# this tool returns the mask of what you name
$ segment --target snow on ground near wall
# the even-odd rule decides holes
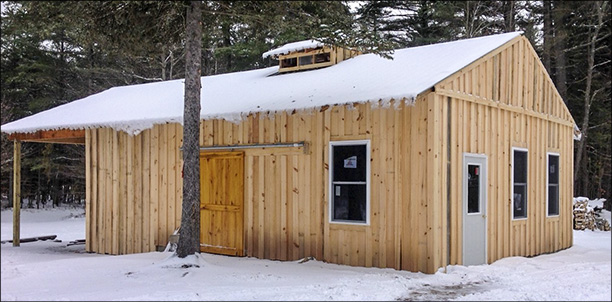
[[[190,300],[477,300],[611,300],[611,233],[599,231],[574,231],[574,247],[558,252],[531,258],[513,257],[502,259],[490,265],[470,266],[450,266],[447,273],[441,271],[431,275],[386,269],[354,267],[330,264],[314,260],[301,263],[297,261],[285,262],[204,254],[197,258],[193,256],[183,259],[174,258],[171,253],[156,252],[121,256],[98,255],[85,253],[83,245],[67,246],[67,242],[85,237],[84,209],[65,209],[22,210],[22,237],[56,234],[62,242],[42,241],[22,244],[17,249],[8,243],[1,245],[1,300]],[[12,211],[1,211],[1,240],[12,239]]]

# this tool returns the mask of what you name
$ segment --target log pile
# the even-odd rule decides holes
[[[587,198],[580,200],[575,200],[574,203],[573,214],[574,218],[573,223],[574,221],[573,228],[576,230],[586,230],[584,229],[595,230],[610,231],[610,223],[604,218],[600,215],[602,208],[598,207],[593,208],[589,206]]]
[[[32,237],[24,238],[20,238],[20,243],[25,243],[39,241],[53,240],[58,236],[56,235],[48,235],[44,236]],[[2,244],[8,243],[12,243],[14,241],[12,240],[5,240],[0,242]]]
[[[85,239],[76,239],[78,240],[70,241],[67,245],[67,246],[78,245],[83,245],[87,242],[86,241]]]

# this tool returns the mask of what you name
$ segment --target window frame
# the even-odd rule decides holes
[[[527,220],[529,213],[528,214],[529,206],[529,196],[528,192],[529,188],[529,153],[527,148],[513,147],[511,149],[511,181],[510,192],[512,220]],[[525,217],[515,217],[514,202],[514,195],[515,179],[514,175],[515,165],[515,151],[522,152],[526,152],[526,164],[525,171],[526,175],[525,182],[525,196],[526,194],[525,203]]]
[[[327,46],[317,48],[307,49],[283,55],[279,55],[278,59],[279,61],[279,73],[314,69],[333,65],[333,63],[335,60],[335,49]],[[295,59],[296,61],[296,65],[288,66],[283,67],[282,60]],[[311,57],[311,63],[304,65],[300,64],[300,59],[304,57]],[[320,62],[316,63],[316,57],[320,55],[327,56],[327,60]]]
[[[314,61],[314,55],[312,54],[308,54],[310,55],[306,55],[297,57],[298,61],[298,65],[299,67],[311,65],[315,64]],[[309,61],[310,62],[305,62],[305,61]]]
[[[288,57],[280,60],[280,68],[287,69],[293,68],[297,68],[299,66],[298,63],[298,58],[296,57]],[[294,63],[296,64],[293,64]],[[286,64],[288,65],[285,65]]]
[[[480,191],[483,187],[482,171],[483,171],[481,163],[474,164],[476,163],[468,163],[465,168],[463,175],[464,180],[465,184],[465,189],[467,189],[465,197],[468,199],[464,210],[466,215],[484,215],[481,202],[481,197]],[[466,177],[469,172],[469,165],[477,166],[479,170],[478,189],[478,211],[469,213],[469,179]],[[471,155],[469,156],[476,157],[480,157],[486,159],[486,157]]]
[[[328,222],[331,224],[343,224],[347,225],[370,226],[370,214],[371,202],[370,198],[371,168],[371,148],[370,139],[364,140],[351,140],[331,141],[329,142],[328,173]],[[366,217],[365,222],[345,220],[334,220],[333,215],[334,193],[334,181],[333,177],[334,167],[333,163],[335,158],[333,156],[334,146],[350,146],[352,145],[365,145],[366,151],[366,179],[365,183],[366,189]],[[347,183],[345,182],[339,181],[339,183]]]
[[[546,159],[546,213],[546,217],[559,217],[560,215],[560,158],[560,154],[555,152],[547,152]],[[557,167],[558,171],[557,172],[558,176],[556,185],[557,189],[557,201],[556,199],[557,207],[557,214],[550,214],[549,209],[549,191],[551,186],[549,177],[550,161],[550,156],[556,156],[558,160],[557,163]]]

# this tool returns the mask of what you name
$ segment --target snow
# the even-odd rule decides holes
[[[300,41],[286,44],[278,48],[263,53],[262,58],[273,57],[280,55],[287,54],[291,52],[298,51],[306,49],[322,47],[325,45],[319,41],[313,40],[303,40],[305,41]]]
[[[577,125],[574,125],[573,138],[575,140],[580,141],[582,138],[582,133]]]
[[[342,300],[504,300],[586,300],[611,301],[611,233],[600,231],[574,231],[574,246],[559,252],[530,258],[522,257],[508,257],[489,265],[465,266],[449,266],[446,273],[441,269],[435,274],[424,274],[388,269],[353,267],[325,263],[317,260],[285,262],[205,254],[179,259],[169,252],[155,252],[117,256],[84,253],[84,245],[66,246],[69,241],[85,238],[85,221],[83,208],[22,209],[22,237],[56,234],[62,242],[44,241],[22,243],[20,247],[14,247],[9,243],[1,245],[1,300],[80,300],[122,300],[126,301],[165,300],[185,301],[196,300]],[[12,238],[12,210],[1,211],[1,236],[4,241]]]
[[[376,106],[380,100],[384,107],[393,99],[411,104],[418,95],[454,73],[521,34],[521,31],[457,41],[396,50],[391,61],[374,54],[364,54],[326,68],[286,74],[277,74],[278,66],[249,71],[202,77],[201,102],[201,119],[222,119],[237,123],[253,112],[261,112],[265,115],[284,111],[317,109],[326,105],[372,102]],[[184,88],[184,79],[111,88],[101,92],[1,126],[1,131],[7,133],[32,133],[40,130],[81,129],[108,127],[134,135],[157,124],[170,123],[182,123]]]

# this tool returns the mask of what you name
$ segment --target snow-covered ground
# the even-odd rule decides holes
[[[56,234],[62,242],[46,241],[23,243],[16,249],[9,243],[1,244],[1,300],[178,300],[440,300],[611,300],[611,232],[595,231],[574,231],[574,246],[560,252],[531,258],[519,257],[504,258],[490,265],[468,266],[449,266],[447,274],[442,271],[431,275],[386,269],[353,267],[329,264],[314,259],[303,263],[274,261],[203,254],[182,259],[174,257],[168,252],[157,252],[120,256],[101,255],[85,253],[83,245],[66,246],[71,240],[84,239],[85,227],[84,209],[64,209],[22,210],[22,238],[36,236]],[[12,240],[12,211],[8,209],[1,212],[1,240]],[[611,213],[604,211],[609,219]]]

